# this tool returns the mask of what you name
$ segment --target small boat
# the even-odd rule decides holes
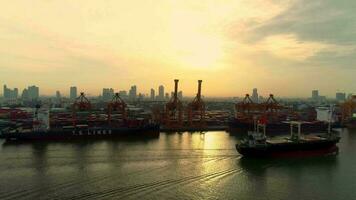
[[[338,152],[338,147],[335,145],[340,141],[340,137],[338,132],[334,131],[329,128],[328,133],[315,133],[306,135],[302,135],[302,125],[308,122],[294,121],[290,122],[290,137],[286,137],[277,139],[268,139],[266,136],[266,124],[258,124],[255,131],[248,132],[248,138],[243,140],[236,144],[236,148],[239,153],[246,157],[303,157],[310,156],[327,155],[334,154]]]

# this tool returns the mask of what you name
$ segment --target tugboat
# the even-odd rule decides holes
[[[248,132],[248,138],[243,140],[237,144],[236,143],[236,148],[239,153],[246,157],[301,157],[312,156],[327,155],[334,154],[338,152],[338,148],[336,145],[340,139],[338,132],[332,131],[330,125],[328,132],[323,134],[318,134],[318,133],[306,135],[302,135],[301,130],[303,124],[308,122],[294,121],[289,122],[290,124],[290,137],[276,140],[277,139],[267,139],[266,134],[266,124],[258,124],[255,131]]]

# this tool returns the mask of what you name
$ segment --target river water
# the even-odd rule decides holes
[[[0,141],[0,199],[255,199],[356,199],[356,131],[343,130],[341,134],[342,138],[338,145],[340,150],[339,155],[323,157],[298,159],[258,160],[242,158],[234,148],[238,138],[223,132],[161,134],[159,138],[147,140],[111,141],[98,141],[74,143],[40,143],[10,144]]]

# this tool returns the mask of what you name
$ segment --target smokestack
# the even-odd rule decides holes
[[[175,81],[175,85],[174,94],[174,98],[177,98],[178,88],[178,84],[179,80],[177,79],[173,80]]]
[[[201,88],[202,80],[198,80],[198,91],[197,96],[199,100],[201,97]]]

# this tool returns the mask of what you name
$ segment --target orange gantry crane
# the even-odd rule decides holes
[[[285,108],[285,107],[280,105],[276,99],[275,99],[273,94],[270,94],[268,99],[263,103],[260,104],[261,108],[262,111],[270,113],[275,113]]]
[[[198,91],[196,96],[192,102],[188,104],[187,111],[187,116],[189,125],[195,125],[202,126],[204,125],[205,117],[205,104],[201,97],[201,90],[202,80],[198,80]]]
[[[118,122],[122,120],[125,123],[127,119],[127,104],[123,101],[119,95],[119,93],[115,93],[110,103],[108,103],[107,108],[107,116],[108,124],[111,125],[113,121]],[[114,111],[116,116],[114,119],[113,117]]]
[[[178,84],[179,80],[175,78],[174,83],[175,81],[174,93],[172,97],[169,102],[167,102],[165,106],[164,117],[164,124],[169,127],[180,126],[183,124],[183,106],[181,101],[179,100],[178,95]]]
[[[244,99],[240,102],[236,103],[235,108],[235,109],[237,113],[243,113],[247,114],[251,112],[255,112],[258,111],[258,104],[252,101],[249,94],[246,94]]]
[[[76,126],[77,124],[78,119],[77,118],[77,111],[90,111],[91,107],[91,105],[90,101],[86,98],[84,93],[82,92],[81,92],[79,97],[76,98],[72,106],[72,114],[73,126]]]
[[[342,104],[341,105],[341,119],[343,123],[347,123],[347,121],[351,118],[355,116],[353,116],[356,112],[356,95],[353,95],[353,96]]]

